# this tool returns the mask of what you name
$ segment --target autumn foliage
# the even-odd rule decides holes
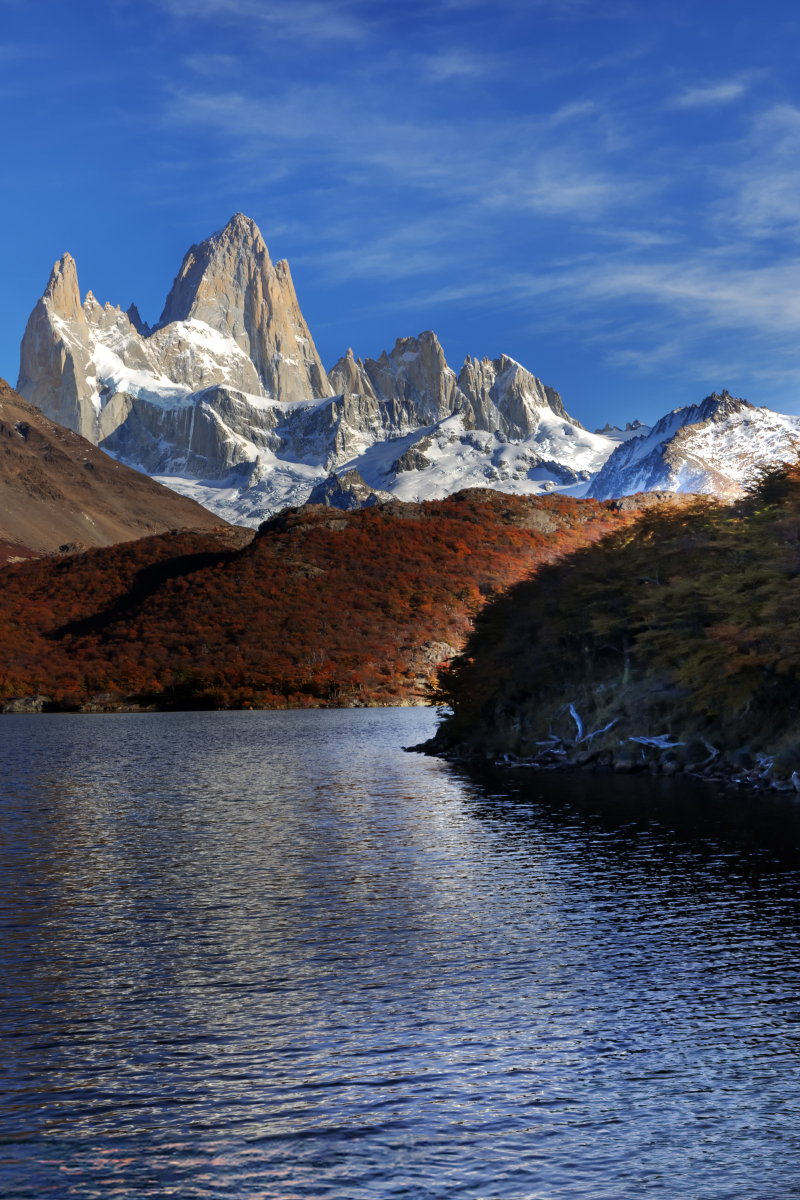
[[[58,709],[154,704],[160,707],[244,707],[422,703],[428,698],[440,663],[463,645],[484,603],[538,568],[629,523],[636,516],[609,503],[558,497],[532,499],[473,489],[441,501],[413,504],[392,503],[350,513],[315,506],[289,510],[263,525],[250,544],[242,547],[230,529],[207,533],[175,532],[74,555],[11,565],[0,571],[0,692],[4,698],[44,693]]]

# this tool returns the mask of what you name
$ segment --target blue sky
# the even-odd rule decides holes
[[[274,259],[289,258],[302,307],[327,367],[350,345],[357,355],[375,357],[398,337],[433,328],[456,370],[465,356],[509,354],[561,391],[568,410],[588,425],[650,418],[721,388],[788,413],[800,410],[800,9],[787,3],[729,3],[451,0],[425,4],[303,0],[0,0],[0,69],[3,239],[0,248],[0,375],[17,380],[19,337],[55,259],[68,248],[76,258],[82,290],[124,306],[135,300],[146,319],[156,320],[185,250],[242,210],[258,222]]]

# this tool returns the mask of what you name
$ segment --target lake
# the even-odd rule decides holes
[[[0,720],[0,892],[2,1008],[0,1196],[13,1197],[368,1198],[399,1197],[766,1198],[800,1195],[800,958],[798,951],[800,804],[790,796],[742,796],[676,780],[490,771],[478,775],[401,749],[430,735],[436,720],[430,709],[5,717]]]

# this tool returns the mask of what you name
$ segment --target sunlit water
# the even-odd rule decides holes
[[[0,891],[2,1006],[0,1193],[3,1197],[337,1197],[540,1197],[786,1197],[800,1194],[800,1019],[798,940],[799,805],[790,797],[729,797],[703,785],[594,776],[466,775],[443,762],[401,752],[432,730],[434,715],[425,709],[0,718]]]

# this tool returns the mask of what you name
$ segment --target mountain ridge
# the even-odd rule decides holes
[[[724,388],[721,394],[713,393],[698,404],[673,410],[645,433],[627,440],[616,447],[590,485],[587,493],[600,500],[654,488],[732,498],[743,495],[743,487],[761,462],[794,461],[800,450],[800,421],[733,397]]]
[[[133,304],[125,311],[97,301],[90,290],[82,303],[76,264],[67,253],[55,264],[44,293],[31,313],[21,347],[19,391],[52,418],[82,434],[116,458],[232,521],[256,526],[279,509],[303,503],[330,475],[358,471],[367,488],[408,501],[441,498],[465,487],[484,487],[524,496],[553,491],[607,498],[646,489],[737,495],[756,463],[795,456],[800,421],[721,395],[672,411],[652,429],[639,423],[589,432],[567,412],[560,393],[505,353],[495,358],[467,356],[459,372],[450,367],[433,330],[401,338],[375,359],[356,357],[350,347],[326,373],[304,320],[285,259],[273,265],[263,238],[253,220],[238,212],[223,228],[186,251],[157,324],[150,328]]]
[[[467,485],[501,486],[526,495],[588,479],[614,445],[588,432],[566,412],[559,394],[505,354],[496,359],[467,359],[459,375],[450,368],[433,331],[399,340],[375,360],[344,355],[326,374],[299,308],[287,263],[272,264],[257,225],[239,213],[222,229],[187,251],[155,328],[144,323],[134,304],[126,311],[98,303],[90,290],[81,304],[76,262],[67,254],[56,264],[23,336],[19,387],[48,414],[87,437],[109,453],[234,521],[255,524],[281,507],[302,502],[332,472],[359,469],[370,487],[409,499],[441,497]],[[444,454],[408,454],[414,441],[432,437]],[[509,453],[509,444],[530,443],[517,455]]]

